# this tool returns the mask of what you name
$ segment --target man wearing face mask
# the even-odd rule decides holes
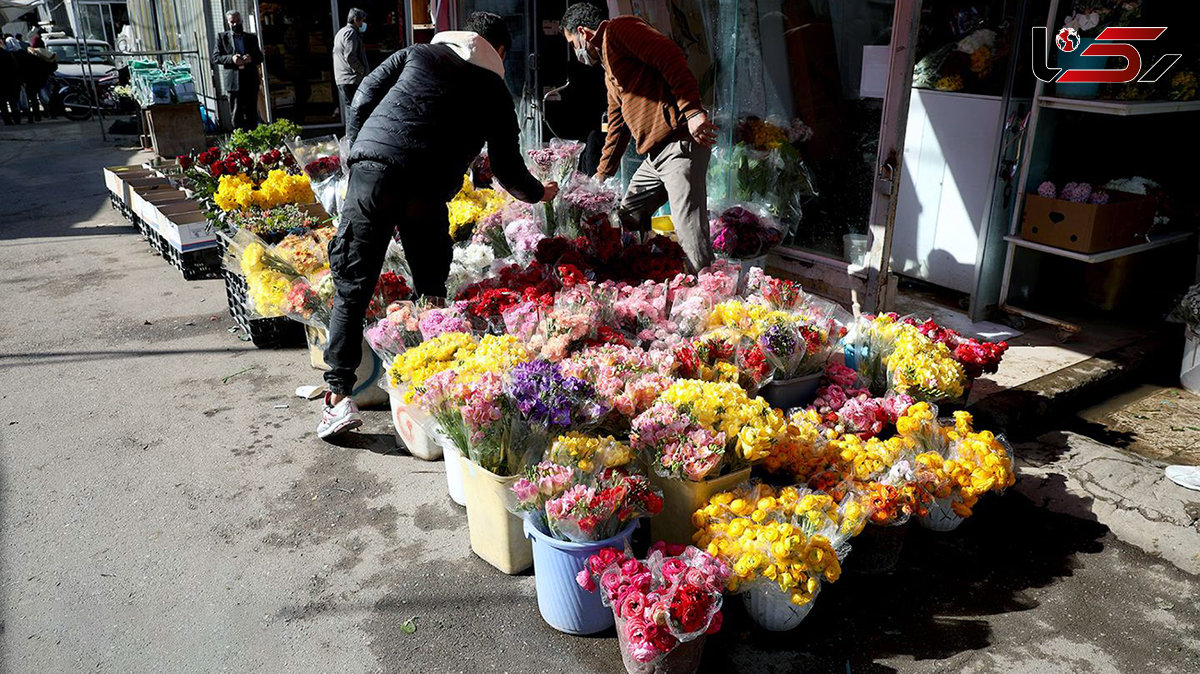
[[[225,14],[229,30],[218,34],[217,46],[212,56],[212,64],[221,66],[223,87],[230,100],[234,127],[249,130],[255,128],[258,123],[257,109],[259,86],[259,74],[258,65],[263,62],[263,56],[256,35],[245,32],[240,13],[232,10]]]
[[[553,200],[559,190],[556,183],[541,184],[527,169],[519,145],[519,126],[512,97],[505,84],[503,59],[513,41],[501,16],[479,11],[468,18],[464,31],[439,32],[430,44],[415,44],[390,56],[362,81],[348,113],[347,138],[353,143],[348,160],[350,174],[338,232],[329,245],[330,269],[336,287],[325,360],[331,369],[324,375],[330,390],[317,432],[320,438],[329,438],[362,425],[352,397],[361,353],[364,316],[380,274],[389,242],[397,233],[411,270],[414,290],[423,298],[444,298],[452,256],[447,204],[459,190],[469,165],[486,143],[495,179],[515,198],[528,203]]]
[[[633,176],[617,212],[625,229],[648,232],[653,212],[669,201],[676,234],[694,271],[712,264],[713,254],[708,229],[706,174],[716,131],[701,103],[698,82],[690,71],[682,49],[639,17],[621,16],[606,21],[600,8],[584,1],[568,7],[560,24],[564,34],[581,63],[603,67],[608,99],[608,130],[596,177],[603,179],[615,174],[631,137],[638,153],[646,157]]]
[[[335,36],[333,52],[334,68],[334,79],[342,99],[344,109],[348,109],[352,102],[357,88],[369,70],[365,45],[362,35],[367,29],[366,12],[357,8],[349,9],[346,25]]]

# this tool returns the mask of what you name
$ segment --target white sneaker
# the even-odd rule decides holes
[[[358,409],[352,398],[347,397],[335,405],[330,405],[331,393],[326,392],[325,397],[325,404],[323,412],[323,417],[317,428],[317,434],[320,439],[327,439],[357,428],[361,427],[363,422]]]

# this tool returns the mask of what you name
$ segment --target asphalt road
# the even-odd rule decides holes
[[[232,335],[221,281],[184,282],[107,204],[100,167],[137,161],[137,153],[100,140],[95,125],[60,122],[0,129],[0,382],[0,671],[620,672],[614,634],[585,638],[560,635],[539,620],[532,576],[504,577],[469,553],[464,512],[446,498],[442,466],[397,454],[384,412],[370,412],[364,433],[340,448],[315,440],[318,405],[292,397],[296,386],[320,381],[302,350],[261,351]],[[1199,497],[1154,481],[1156,466],[1135,458],[1112,458],[1107,449],[1065,434],[1020,449],[1033,458],[1016,489],[982,503],[976,516],[951,535],[912,529],[897,573],[881,578],[849,576],[823,590],[812,613],[794,634],[753,631],[737,597],[730,600],[726,628],[706,645],[706,672],[1200,672]],[[1121,470],[1095,471],[1093,457],[1103,455],[1122,464]],[[1171,498],[1171,511],[1154,509],[1164,494]]]

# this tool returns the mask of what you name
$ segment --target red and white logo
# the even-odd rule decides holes
[[[1080,41],[1078,33],[1075,28],[1065,27],[1056,35],[1056,43],[1059,49],[1065,52],[1073,52],[1078,48]]]
[[[1103,29],[1078,55],[1084,57],[1119,57],[1125,61],[1123,68],[1059,68],[1049,66],[1048,30],[1044,27],[1034,27],[1032,45],[1033,53],[1032,66],[1035,77],[1044,82],[1073,83],[1103,83],[1118,84],[1136,81],[1147,83],[1155,82],[1181,58],[1182,54],[1165,54],[1143,73],[1141,53],[1131,42],[1152,42],[1160,38],[1167,27],[1110,27]],[[1083,42],[1075,28],[1065,27],[1055,34],[1054,41],[1059,50],[1065,53],[1075,53]]]

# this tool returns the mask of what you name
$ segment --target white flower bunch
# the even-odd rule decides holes
[[[492,266],[495,259],[492,247],[484,243],[472,243],[465,246],[455,246],[449,276],[446,283],[448,296],[453,298],[462,287],[483,279]]]

